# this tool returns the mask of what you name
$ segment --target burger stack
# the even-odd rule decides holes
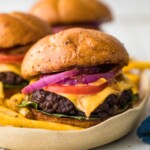
[[[28,82],[21,77],[20,66],[22,61],[25,54],[32,45],[41,38],[51,33],[51,29],[49,25],[43,21],[32,15],[20,12],[14,12],[10,13],[1,13],[0,16],[0,68],[0,80],[3,84],[5,89],[6,95],[4,96],[9,97],[13,94],[20,91],[21,88],[28,83]]]
[[[26,106],[37,106],[31,108],[35,119],[48,121],[66,124],[86,128],[99,123],[115,115],[123,112],[133,107],[133,100],[138,100],[138,94],[135,85],[128,80],[122,73],[121,70],[123,66],[127,65],[129,60],[127,51],[118,40],[111,36],[96,30],[77,28],[73,28],[58,33],[54,35],[45,37],[34,45],[27,53],[23,61],[21,69],[22,69],[22,74],[25,79],[30,79],[36,77],[35,81],[22,89],[22,93],[28,95],[25,100],[27,104]]]

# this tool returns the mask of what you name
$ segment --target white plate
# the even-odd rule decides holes
[[[140,95],[141,99],[141,103],[132,109],[130,109],[127,111],[121,114],[111,118],[93,127],[84,130],[78,131],[53,131],[38,129],[21,128],[11,127],[0,127],[0,147],[17,150],[51,150],[49,149],[57,150],[62,149],[60,150],[83,149],[88,149],[100,146],[109,143],[118,139],[122,137],[131,131],[134,127],[134,126],[137,122],[140,115],[143,111],[146,103],[149,96],[149,82],[148,77],[144,74],[142,74],[141,81],[141,91]]]

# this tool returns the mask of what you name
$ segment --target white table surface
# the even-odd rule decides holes
[[[119,39],[124,44],[128,51],[130,55],[131,56],[136,58],[140,60],[149,61],[150,61],[150,0],[102,0],[110,6],[113,12],[114,17],[114,21],[112,23],[108,23],[104,25],[103,26],[104,30],[108,33],[113,35]],[[106,145],[96,149],[97,150],[146,150],[150,150],[150,145],[144,143],[140,141],[136,135],[136,128],[135,126],[135,130],[123,138],[115,142]],[[0,12],[5,12],[18,10],[19,11],[28,11],[31,6],[36,0],[0,0]],[[142,116],[139,123],[147,116],[150,115],[150,99],[146,107],[145,111]]]

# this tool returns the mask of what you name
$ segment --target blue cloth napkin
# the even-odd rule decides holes
[[[146,118],[141,124],[138,128],[137,131],[137,136],[141,139],[143,139],[141,140],[149,144],[150,144],[150,116]]]

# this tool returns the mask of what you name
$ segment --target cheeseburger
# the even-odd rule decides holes
[[[10,91],[10,89],[15,89],[22,86],[26,84],[27,80],[26,82],[21,76],[20,71],[20,65],[25,54],[28,49],[38,40],[46,35],[50,34],[51,32],[50,26],[48,24],[34,16],[27,14],[19,12],[14,12],[10,13],[1,13],[0,16],[0,67],[0,81],[4,83],[4,87]],[[8,94],[5,95],[8,96]]]
[[[21,69],[23,77],[26,79],[32,79],[29,85],[28,85],[22,89],[22,93],[27,95],[21,105],[29,107],[34,115],[34,119],[54,122],[87,128],[97,124],[107,119],[125,111],[133,107],[133,103],[138,99],[138,95],[137,90],[133,84],[122,73],[121,69],[128,64],[129,59],[128,54],[122,43],[113,37],[109,35],[96,30],[77,28],[72,28],[44,38],[35,44],[27,53],[23,61]]]
[[[95,29],[99,29],[100,25],[105,22],[110,21],[112,17],[111,18],[111,13],[108,7],[101,2],[96,0],[41,0],[35,4],[30,11],[30,13],[40,18],[49,23],[52,27],[53,33],[59,32],[59,31],[70,28],[74,27],[78,27]]]

